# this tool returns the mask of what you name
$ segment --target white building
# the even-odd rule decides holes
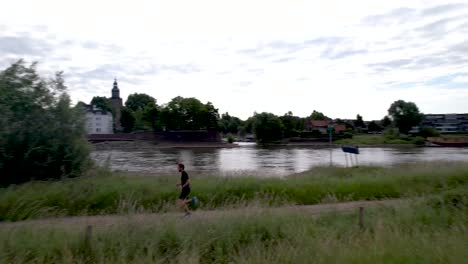
[[[87,105],[86,108],[86,125],[88,134],[113,134],[113,117],[111,112],[105,111],[95,106]]]

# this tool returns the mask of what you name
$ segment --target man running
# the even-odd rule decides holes
[[[190,216],[191,214],[188,207],[189,200],[187,199],[190,192],[190,180],[185,168],[184,164],[179,163],[178,166],[178,170],[181,174],[181,183],[176,185],[180,189],[180,193],[178,201],[180,208],[184,210],[185,212],[185,216]]]

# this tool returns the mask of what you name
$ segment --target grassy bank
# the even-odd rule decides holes
[[[463,263],[468,256],[466,249],[468,241],[468,226],[467,193],[463,194],[463,188],[453,193],[465,198],[456,203],[447,194],[417,202],[404,202],[394,207],[365,209],[365,227],[362,231],[357,224],[356,212],[346,213],[331,213],[317,217],[298,212],[235,211],[235,213],[228,211],[216,218],[199,216],[188,219],[172,216],[163,216],[157,221],[130,215],[120,222],[104,223],[93,226],[93,232],[89,244],[84,242],[85,223],[75,224],[64,222],[55,222],[0,224],[0,262],[5,263]]]
[[[275,206],[283,204],[316,204],[320,202],[382,199],[419,196],[441,192],[468,184],[468,164],[450,163],[437,163],[433,162],[399,166],[394,168],[364,167],[350,169],[325,167],[294,175],[282,179],[274,178],[259,178],[244,176],[225,178],[213,176],[192,176],[193,195],[199,196],[203,210],[257,204],[264,206]],[[105,170],[97,170],[91,176],[52,182],[36,182],[0,189],[0,221],[10,221],[59,216],[121,214],[131,212],[162,212],[173,210],[177,192],[175,186],[179,176],[142,176],[120,173],[111,173]]]
[[[409,137],[399,138],[395,138],[387,137],[382,134],[364,134],[362,135],[356,135],[352,137],[354,138],[348,139],[344,139],[338,140],[333,143],[338,144],[361,145],[402,145],[421,144],[421,138],[417,137],[413,138]],[[422,143],[424,143],[424,139],[422,139]]]

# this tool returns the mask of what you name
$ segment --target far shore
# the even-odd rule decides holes
[[[120,149],[160,149],[183,148],[232,148],[239,147],[239,145],[234,143],[214,142],[164,142],[142,141],[107,141],[104,142],[93,144],[95,150]]]
[[[140,141],[107,141],[104,142],[93,144],[94,150],[123,149],[167,149],[190,148],[235,148],[240,147],[239,142],[230,143],[222,142],[162,142]],[[273,144],[275,143],[264,144],[265,147],[309,147],[326,148],[330,147],[330,143],[320,142],[290,142],[288,143],[281,143]],[[424,147],[412,144],[342,144],[332,143],[331,146],[335,148],[346,145],[357,146],[363,148],[403,148]]]

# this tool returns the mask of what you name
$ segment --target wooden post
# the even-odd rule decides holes
[[[364,207],[359,207],[359,225],[360,229],[364,229]]]
[[[90,248],[91,246],[92,229],[92,226],[90,225],[89,224],[86,228],[85,235],[85,239],[84,244],[85,242],[86,247]]]

